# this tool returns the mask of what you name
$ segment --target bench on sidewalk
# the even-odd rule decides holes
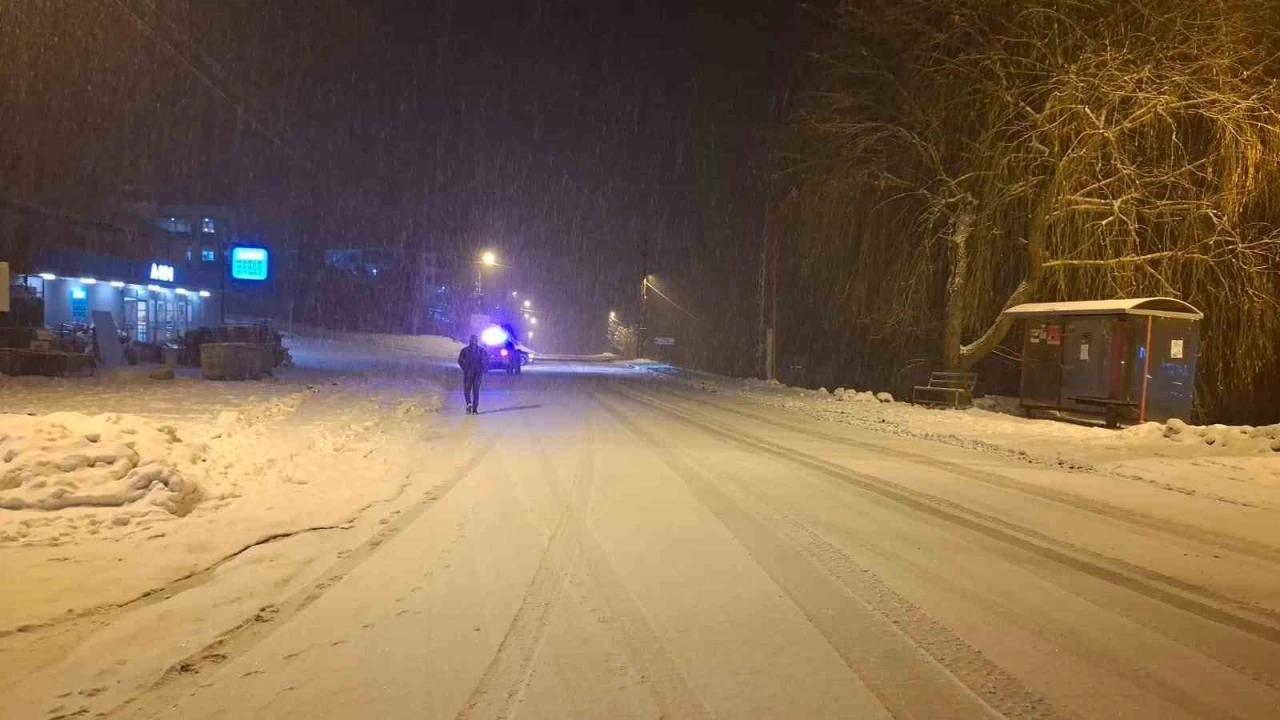
[[[1123,400],[1116,400],[1099,397],[1078,396],[1065,398],[1069,401],[1079,404],[1105,408],[1104,425],[1111,429],[1118,428],[1120,424],[1120,410],[1127,408],[1136,408],[1139,404],[1133,401]]]
[[[972,372],[932,372],[928,385],[912,387],[912,404],[931,406],[944,406],[956,408],[966,408],[972,405],[973,393],[977,380],[977,374]]]

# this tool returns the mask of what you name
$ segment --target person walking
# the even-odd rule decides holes
[[[477,414],[480,386],[484,373],[487,368],[487,352],[479,345],[477,336],[473,334],[469,339],[469,344],[462,349],[458,357],[458,363],[463,372],[464,398],[467,404],[467,414]]]

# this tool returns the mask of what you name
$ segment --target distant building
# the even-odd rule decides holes
[[[277,278],[290,272],[279,231],[270,232],[252,211],[231,206],[198,204],[165,204],[153,202],[133,202],[125,206],[133,216],[165,233],[178,256],[190,266],[209,269],[218,274],[219,288],[223,294],[225,318],[231,320],[257,319],[278,314],[280,307]]]
[[[394,268],[413,266],[417,274],[416,279],[431,287],[438,287],[442,276],[440,253],[432,251],[404,252],[387,248],[343,248],[325,250],[324,257],[326,266],[335,270],[370,276],[370,278],[389,278],[388,271]]]
[[[392,332],[444,332],[453,320],[452,292],[446,270],[447,258],[440,253],[428,250],[411,250],[393,246],[332,248],[323,251],[324,272],[315,291],[318,302],[313,304],[320,314],[314,321],[356,329]]]

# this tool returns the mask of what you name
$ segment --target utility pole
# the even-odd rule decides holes
[[[768,222],[768,205],[766,201],[758,274],[758,288],[756,368],[764,379],[769,379],[768,356],[769,335],[768,330],[768,302],[767,298],[768,282],[769,241]]]
[[[769,320],[766,335],[766,380],[775,380],[777,356],[776,349],[776,341],[778,298],[778,243],[771,239],[768,243],[769,253],[770,297]]]
[[[646,330],[647,314],[648,262],[649,239],[646,235],[641,253],[641,267],[642,277],[640,291],[640,302],[639,321],[637,326],[635,356],[638,358],[642,356],[643,339]]]
[[[777,297],[777,244],[771,241],[768,205],[766,204],[764,219],[764,230],[762,239],[758,283],[758,327],[757,366],[766,380],[773,380],[776,376],[776,352],[775,347],[776,335]]]

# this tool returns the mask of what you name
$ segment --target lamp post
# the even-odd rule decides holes
[[[477,266],[476,272],[475,295],[477,308],[479,307],[481,299],[483,295],[483,269],[487,266],[493,266],[497,264],[497,257],[495,253],[491,251],[484,251]]]

